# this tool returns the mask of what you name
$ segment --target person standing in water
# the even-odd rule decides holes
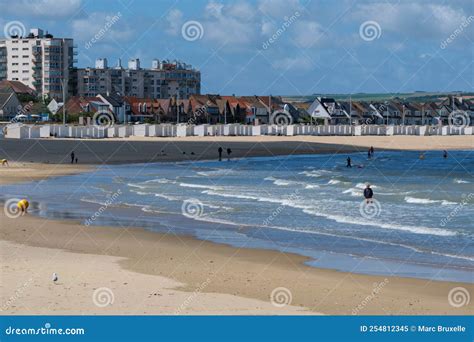
[[[446,159],[448,158],[448,153],[445,149],[443,152],[443,158]]]
[[[222,154],[223,150],[222,147],[219,147],[218,150],[219,157],[219,161],[222,161]]]
[[[230,156],[232,152],[233,151],[229,148],[227,148],[227,151],[228,161],[230,161]]]
[[[370,186],[370,184],[367,184],[363,194],[366,200],[366,203],[368,203],[372,202],[373,192],[373,191]]]
[[[371,154],[371,150],[369,147],[368,154],[368,159],[371,159],[372,155]]]
[[[369,150],[370,152],[371,157],[375,156],[374,155],[374,148],[372,145]]]
[[[351,162],[351,158],[349,157],[347,157],[347,163],[346,167],[348,168],[352,168]]]

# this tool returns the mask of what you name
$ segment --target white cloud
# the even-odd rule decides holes
[[[110,44],[117,43],[119,44],[127,42],[137,37],[133,29],[126,23],[126,19],[122,18],[121,12],[108,13],[98,12],[93,12],[86,18],[77,19],[72,21],[73,38],[85,43],[95,39],[94,44]]]
[[[361,20],[376,20],[383,30],[400,33],[414,37],[419,37],[438,38],[447,35],[460,25],[465,15],[463,9],[455,9],[448,5],[432,4],[408,3],[391,4],[387,3],[374,3],[370,4],[360,4],[354,14],[354,18]]]
[[[265,15],[276,18],[281,19],[287,16],[292,16],[297,11],[301,12],[303,8],[299,0],[260,0],[258,5],[258,9]]]
[[[168,14],[166,17],[166,21],[167,20],[169,25],[166,29],[166,32],[172,35],[176,35],[180,32],[182,23],[183,21],[183,15],[181,11],[177,9],[172,9]]]
[[[323,30],[321,25],[315,21],[308,21],[298,20],[293,24],[294,30],[294,41],[296,45],[302,48],[308,48],[312,47],[323,40],[325,34]]]
[[[315,68],[315,63],[312,62],[309,57],[305,56],[299,56],[295,57],[288,57],[276,60],[272,63],[272,67],[279,70],[283,72],[288,70],[297,71],[295,70],[303,71],[307,71],[311,70]]]
[[[80,0],[37,0],[33,1],[29,0],[18,0],[14,1],[0,0],[0,7],[2,8],[2,12],[7,13],[21,17],[61,18],[64,18],[76,16],[80,12],[82,1]]]

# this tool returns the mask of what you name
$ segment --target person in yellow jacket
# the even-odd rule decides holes
[[[21,199],[17,204],[17,206],[22,213],[27,213],[27,210],[29,206],[29,202],[25,199]]]

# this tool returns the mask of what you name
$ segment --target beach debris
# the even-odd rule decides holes
[[[52,276],[52,280],[56,285],[58,280],[59,279],[57,273],[53,272]]]

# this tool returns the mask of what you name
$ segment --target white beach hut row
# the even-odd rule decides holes
[[[275,125],[260,125],[254,126],[237,124],[219,125],[181,125],[167,124],[151,125],[147,124],[133,125],[117,125],[110,127],[59,125],[35,125],[11,124],[7,126],[5,137],[18,139],[41,138],[52,136],[62,138],[85,138],[92,139],[138,137],[163,137],[210,136],[259,136],[263,135],[286,136],[303,135],[326,136],[353,136],[373,135],[377,136],[392,135],[473,135],[473,127],[437,126],[406,126],[362,125],[357,126],[345,125],[304,125],[300,124],[283,126]]]

